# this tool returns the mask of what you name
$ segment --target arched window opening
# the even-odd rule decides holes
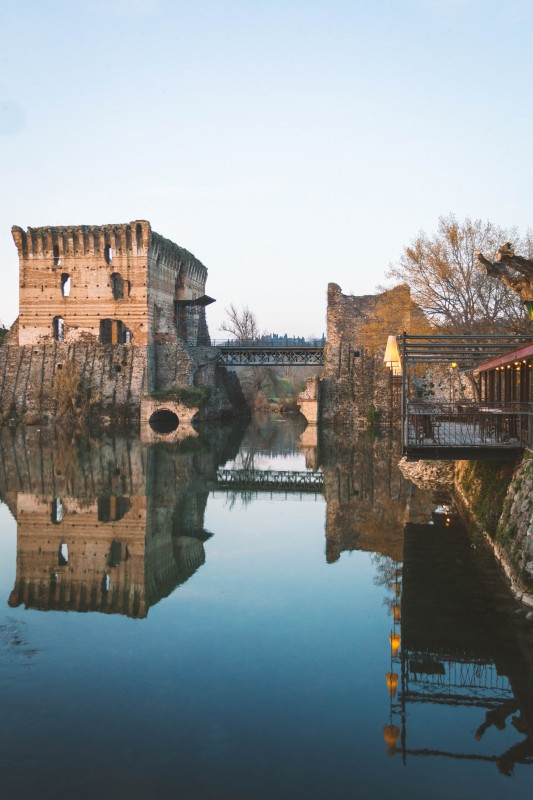
[[[63,519],[63,509],[62,502],[61,498],[54,498],[52,502],[51,513],[51,520],[53,524],[60,524]]]
[[[59,247],[56,243],[54,246],[53,244],[53,262],[55,266],[61,265],[61,261],[59,251]]]
[[[153,431],[160,434],[166,434],[171,433],[177,429],[179,422],[177,415],[173,412],[167,409],[160,409],[153,413],[149,420],[149,424]]]
[[[104,249],[104,255],[106,263],[109,265],[112,263],[113,253],[111,246],[107,244]]]
[[[68,547],[67,543],[61,543],[59,548],[58,557],[58,566],[66,566],[68,563]]]
[[[124,297],[124,281],[121,275],[115,272],[111,274],[110,279],[113,297],[116,300],[122,300]]]
[[[64,341],[64,319],[59,316],[53,318],[53,333],[55,341]]]
[[[121,320],[105,319],[100,321],[100,344],[125,344],[131,342],[131,332]]]
[[[66,297],[70,296],[71,286],[71,279],[69,273],[62,273],[61,278],[61,286],[62,296]]]

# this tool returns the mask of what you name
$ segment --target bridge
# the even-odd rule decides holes
[[[320,471],[296,471],[282,470],[232,469],[218,468],[217,473],[217,489],[226,489],[257,491],[307,492],[317,494],[322,493],[324,484],[324,474]]]
[[[324,362],[324,354],[325,338],[307,341],[302,338],[285,339],[281,337],[277,340],[261,339],[253,341],[226,341],[214,340],[211,344],[219,350],[219,362],[225,366],[237,367],[264,366],[322,366]]]

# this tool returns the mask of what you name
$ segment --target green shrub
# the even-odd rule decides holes
[[[164,400],[174,400],[179,402],[189,408],[203,408],[209,399],[211,392],[210,387],[188,385],[190,386],[176,386],[161,390],[151,392],[150,396],[157,399]]]

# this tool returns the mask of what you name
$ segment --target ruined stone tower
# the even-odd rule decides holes
[[[207,268],[190,253],[151,230],[150,222],[138,220],[130,223],[117,225],[30,228],[26,231],[15,225],[12,230],[20,261],[20,305],[18,343],[22,346],[59,341],[70,343],[89,341],[105,344],[127,344],[148,345],[179,338],[193,345],[209,345],[204,310],[206,304],[213,301],[205,296]]]
[[[76,363],[85,394],[101,405],[103,416],[116,416],[118,411],[130,420],[139,416],[142,399],[155,391],[178,386],[206,386],[211,396],[203,411],[205,418],[234,413],[242,401],[237,380],[218,365],[218,352],[211,347],[205,316],[205,306],[214,301],[205,294],[207,270],[191,253],[153,231],[148,221],[139,220],[117,225],[12,228],[20,265],[20,314],[0,350],[0,413],[12,419],[54,418],[54,377],[67,361]]]

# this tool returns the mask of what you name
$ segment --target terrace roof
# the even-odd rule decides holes
[[[486,371],[515,362],[525,359],[533,357],[533,344],[529,344],[522,347],[495,358],[488,362],[480,365],[475,371],[477,373]]]
[[[491,368],[487,366],[499,359],[517,360],[514,354],[529,348],[533,355],[533,334],[499,335],[417,335],[405,333],[397,339],[403,363],[406,366],[417,364],[456,363],[459,370],[466,371]]]

